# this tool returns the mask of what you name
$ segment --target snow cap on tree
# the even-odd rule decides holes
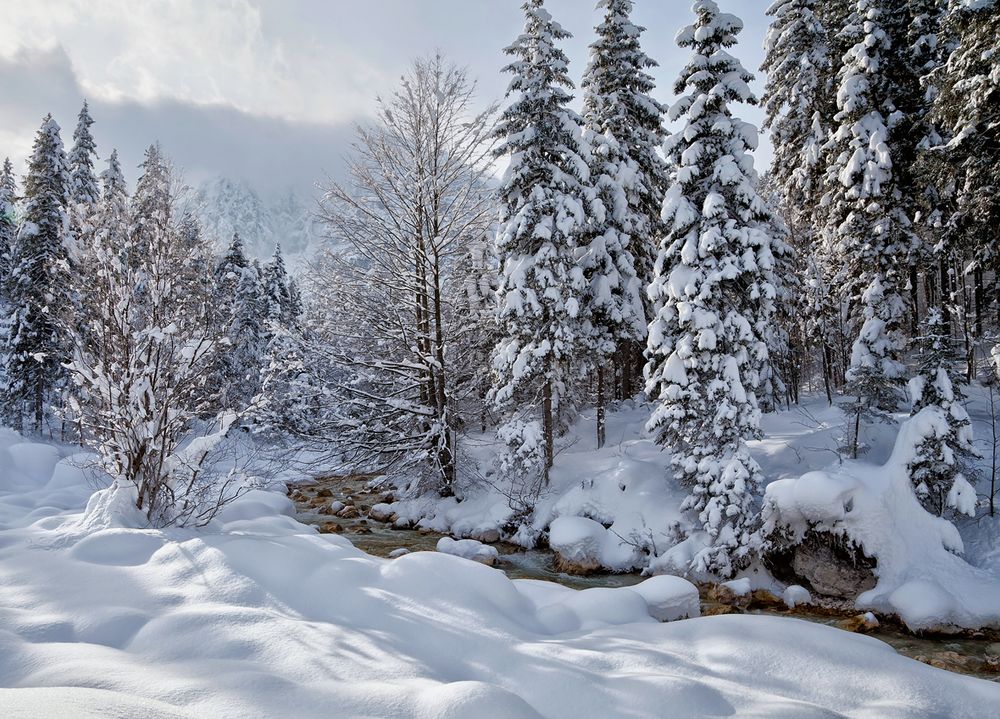
[[[743,23],[733,15],[721,12],[713,0],[699,0],[692,6],[698,20],[678,33],[677,44],[693,51],[674,88],[680,96],[670,111],[670,119],[683,125],[665,144],[675,170],[661,213],[667,231],[662,240],[649,295],[659,312],[650,326],[648,343],[647,392],[655,407],[647,426],[659,443],[671,450],[674,476],[692,489],[681,508],[690,512],[707,536],[704,549],[697,553],[689,570],[729,576],[747,559],[754,541],[754,495],[760,484],[760,469],[747,451],[746,440],[759,436],[760,413],[755,394],[767,356],[766,329],[772,315],[775,290],[767,279],[774,263],[768,229],[771,213],[756,191],[752,155],[758,138],[754,127],[733,116],[730,104],[755,101],[747,83],[753,78],[726,49],[734,45]]]

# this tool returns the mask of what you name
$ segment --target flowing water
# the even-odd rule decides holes
[[[380,492],[367,489],[368,476],[318,477],[315,484],[297,486],[289,493],[297,508],[297,518],[305,523],[317,526],[320,532],[338,533],[350,539],[355,546],[372,555],[386,557],[395,550],[435,551],[437,542],[443,535],[429,531],[394,527],[389,523],[377,521],[366,516],[371,506],[381,501]],[[867,633],[887,643],[899,653],[943,669],[1000,682],[1000,632],[980,632],[957,635],[914,635],[892,621],[884,621],[879,627]],[[544,549],[527,550],[514,545],[496,543],[500,556],[498,567],[513,579],[538,579],[551,581],[576,589],[629,586],[644,580],[639,574],[596,574],[580,576],[558,572],[554,569],[552,552]],[[702,591],[702,613],[748,613],[792,617],[833,626],[851,619],[857,612],[802,605],[791,611],[778,602],[753,601],[735,606],[711,599]],[[329,511],[334,501],[355,507],[357,516],[338,516]]]

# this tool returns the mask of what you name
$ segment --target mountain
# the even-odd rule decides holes
[[[240,233],[249,256],[265,259],[271,256],[276,243],[280,243],[287,261],[292,265],[307,261],[322,243],[322,228],[315,219],[313,205],[294,192],[275,198],[264,198],[247,183],[220,177],[202,183],[193,190],[182,204],[182,209],[192,212],[199,220],[203,233],[220,249],[226,246],[235,231]]]

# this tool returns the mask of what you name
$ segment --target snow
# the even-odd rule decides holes
[[[790,585],[784,589],[782,596],[782,600],[789,609],[793,609],[797,606],[802,605],[806,605],[812,603],[812,598],[810,593],[803,587],[799,585]]]
[[[496,548],[471,539],[456,540],[449,537],[443,537],[438,542],[436,547],[437,551],[490,565],[497,561],[499,554]]]
[[[912,630],[933,629],[1000,627],[1000,577],[968,564],[960,555],[965,550],[962,538],[954,523],[926,512],[916,497],[907,468],[935,416],[922,411],[901,425],[892,454],[882,466],[849,460],[833,470],[807,472],[799,477],[774,481],[766,488],[763,514],[766,532],[783,529],[800,538],[810,529],[842,535],[863,549],[865,554],[876,559],[877,586],[857,596],[857,607],[897,614]]]
[[[465,717],[662,716],[666,706],[674,716],[785,716],[974,717],[1000,700],[1000,685],[944,672],[902,657],[878,640],[796,620],[761,616],[724,616],[660,623],[653,618],[695,613],[692,585],[674,577],[656,577],[630,588],[576,591],[546,582],[508,579],[502,572],[440,552],[413,552],[388,560],[367,556],[338,535],[322,535],[295,521],[283,485],[247,492],[204,529],[150,530],[116,504],[125,488],[95,489],[85,462],[71,449],[26,442],[11,431],[0,432],[0,647],[0,706],[7,717],[76,716],[211,717],[221,719],[274,716]],[[102,505],[107,526],[84,522],[89,503]]]

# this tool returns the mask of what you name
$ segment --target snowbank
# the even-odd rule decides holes
[[[367,556],[338,535],[320,535],[290,518],[288,500],[281,493],[251,492],[227,508],[211,529],[166,531],[124,526],[80,529],[92,488],[62,453],[40,448],[16,451],[32,460],[0,465],[0,704],[6,717],[75,716],[214,717],[348,717],[483,718],[662,716],[666,706],[676,716],[828,717],[832,715],[895,717],[934,716],[975,717],[1000,702],[1000,686],[940,671],[902,657],[877,640],[790,619],[731,615],[659,624],[650,613],[668,618],[694,612],[692,587],[682,580],[659,576],[632,588],[576,591],[542,581],[512,581],[499,571],[440,552],[414,552],[389,560]],[[3,437],[0,448],[9,457],[10,442]]]
[[[850,460],[834,471],[811,471],[798,478],[775,481],[766,488],[764,510],[765,533],[780,530],[791,532],[792,541],[799,541],[809,529],[841,535],[861,547],[865,554],[877,560],[877,586],[857,596],[857,607],[897,614],[911,629],[1000,627],[1000,578],[972,566],[957,555],[963,552],[963,541],[955,525],[924,510],[915,496],[906,468],[913,456],[913,448],[926,434],[919,415],[901,425],[893,453],[885,464],[880,466]]]

